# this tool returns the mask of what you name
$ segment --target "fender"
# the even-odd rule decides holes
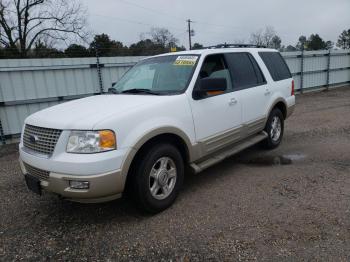
[[[284,105],[286,110],[285,114],[286,112],[285,118],[287,115],[287,111],[288,109],[286,100],[282,97],[278,97],[278,98],[274,100],[274,101],[269,108],[267,112],[265,124],[266,124],[267,121],[269,116],[270,116],[272,109],[280,102],[282,102]]]
[[[142,146],[150,140],[158,135],[169,134],[175,135],[181,138],[184,142],[187,148],[188,153],[189,157],[189,162],[193,162],[196,158],[197,159],[200,153],[198,144],[193,146],[189,138],[183,131],[178,128],[171,126],[163,126],[165,127],[160,127],[153,129],[149,131],[138,140],[131,148],[127,154],[122,166],[122,174],[124,178],[126,178],[130,167],[133,160],[135,156]]]

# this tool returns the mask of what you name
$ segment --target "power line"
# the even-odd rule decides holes
[[[98,14],[90,14],[93,16],[100,17],[108,19],[112,19],[127,23],[136,24],[149,27],[157,27],[157,25],[151,24],[146,23],[134,20],[121,18],[113,16],[104,15]],[[218,36],[220,36],[223,34],[216,32],[204,30],[200,30],[202,35],[212,35],[214,34]],[[167,26],[177,31],[181,31],[183,32],[175,36],[176,38],[186,33],[189,33],[189,30],[183,31],[183,29],[171,26]],[[194,31],[193,29],[189,29],[191,30],[191,45],[192,43],[192,38],[194,35]],[[197,23],[191,20],[190,19],[191,23]],[[185,21],[188,22],[188,20]]]
[[[193,21],[193,23],[201,24],[206,25],[214,26],[217,27],[221,27],[228,28],[236,30],[238,29],[238,27],[228,26],[229,25],[214,24],[205,22],[197,21]]]
[[[184,21],[185,19],[181,17],[181,18],[168,13],[151,8],[143,6],[144,5],[136,4],[136,3],[124,0],[117,0],[119,1],[129,5],[135,6],[142,9],[146,10],[168,17],[179,20]],[[196,20],[191,22],[193,23],[202,24],[211,26],[228,28],[237,30],[239,28],[227,25],[204,22],[203,22],[199,20],[195,19]]]
[[[119,21],[129,23],[142,25],[150,27],[158,27],[159,25],[150,24],[134,20],[133,20],[122,18],[117,17],[113,16],[109,16],[105,15],[97,14],[92,13],[91,15],[93,16],[105,18],[119,20]],[[184,30],[176,27],[171,26],[167,26],[167,27],[172,28],[179,31],[183,31]]]
[[[192,39],[191,39],[194,35],[194,31],[191,27],[191,23],[207,25],[211,26],[228,28],[233,29],[237,29],[237,27],[228,26],[228,25],[215,24],[199,21],[198,20],[194,21],[189,19],[185,21],[187,22],[188,23],[188,27],[187,31],[189,35],[189,46],[191,49]],[[122,22],[130,23],[135,24],[151,27],[159,27],[159,26],[152,24],[146,23],[139,21],[112,16],[97,14],[91,14],[94,16],[118,20]],[[151,8],[140,5],[133,2],[128,1],[124,0],[117,0],[124,3],[130,5],[146,10],[162,15],[169,17],[171,17],[175,19],[184,21],[182,18],[170,15],[164,12]],[[215,34],[219,35],[219,33],[215,32],[211,32],[204,29],[205,30],[200,30],[201,32],[205,31],[204,35],[210,35]],[[171,26],[166,26],[174,30],[180,31],[184,30],[177,27]]]
[[[164,16],[179,20],[183,20],[182,21],[185,19],[175,16],[174,16],[164,12],[151,8],[140,5],[133,2],[128,1],[124,0],[116,0],[122,2],[129,5],[135,6],[142,9],[150,11],[154,13],[161,14],[159,15],[164,15]]]

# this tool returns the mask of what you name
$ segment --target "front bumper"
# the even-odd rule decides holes
[[[53,172],[49,172],[49,176],[47,180],[40,179],[40,183],[43,190],[55,193],[64,198],[72,201],[89,203],[109,201],[121,197],[124,187],[124,178],[122,177],[121,170],[116,170],[116,171],[95,175],[81,176],[62,174],[57,173]],[[89,182],[89,189],[75,189],[70,187],[69,181],[85,181]],[[20,163],[21,169],[23,174],[28,174],[25,166],[22,160],[20,158]]]
[[[57,143],[54,153],[50,157],[46,157],[39,156],[32,152],[28,152],[21,142],[19,146],[20,158],[20,163],[23,174],[28,174],[36,177],[40,179],[41,188],[45,191],[53,192],[68,200],[80,202],[103,202],[119,198],[124,190],[126,178],[126,172],[122,170],[129,149],[120,150],[116,150],[108,152],[96,154],[71,154],[65,153],[65,149],[61,143]],[[89,182],[89,189],[75,189],[70,187],[70,181],[80,181]],[[34,168],[47,174],[44,178],[31,174],[25,169],[28,164],[32,173]]]

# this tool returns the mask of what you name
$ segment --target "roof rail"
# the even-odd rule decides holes
[[[225,44],[220,44],[212,46],[204,47],[202,48],[204,49],[208,49],[225,48],[265,48],[267,47],[263,45],[249,44],[231,44],[223,43]]]

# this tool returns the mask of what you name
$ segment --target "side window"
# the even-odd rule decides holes
[[[257,78],[258,84],[265,84],[266,82],[266,80],[261,70],[254,57],[250,54],[248,54],[249,57],[253,65]]]
[[[226,65],[225,61],[224,56],[220,54],[221,55],[210,55],[206,57],[201,68],[201,70],[199,74],[200,79],[209,77],[210,78],[225,78],[227,82],[227,92],[232,91],[232,83],[229,71]]]
[[[290,78],[292,77],[288,67],[280,53],[276,52],[259,52],[259,54],[266,66],[270,74],[274,81],[278,81]]]
[[[265,82],[265,80],[262,74],[260,69],[255,60],[249,53],[227,53],[226,56],[228,65],[231,73],[233,85],[234,89],[242,89],[259,85]]]

